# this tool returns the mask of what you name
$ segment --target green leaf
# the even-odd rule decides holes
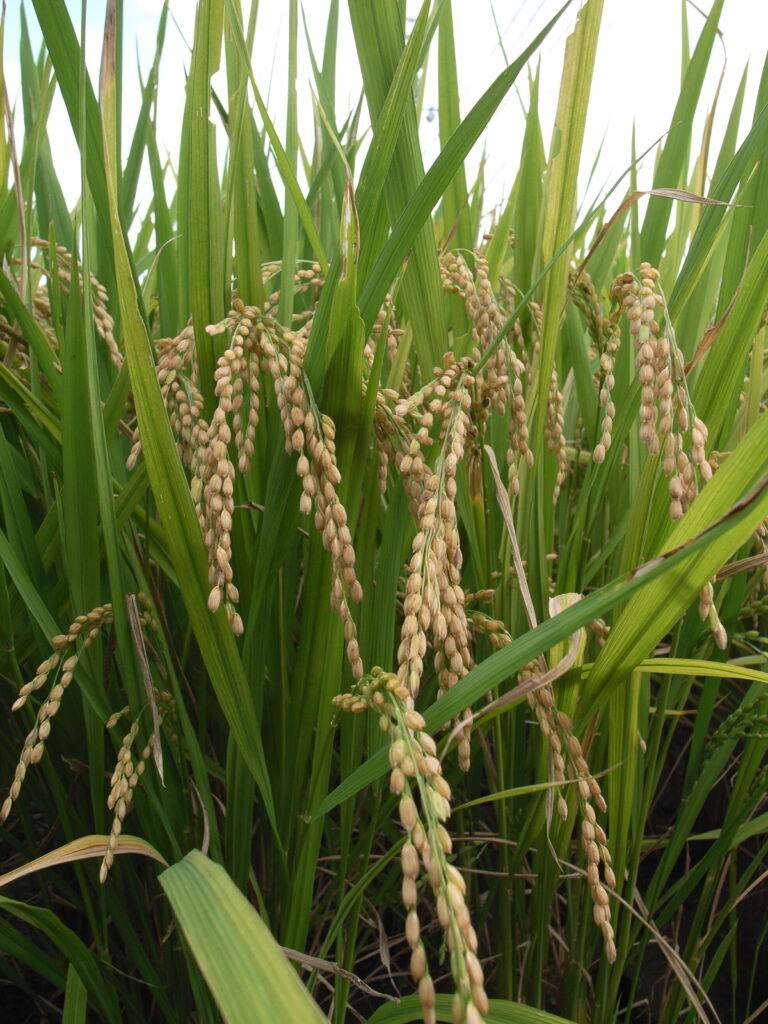
[[[546,164],[538,107],[540,74],[530,78],[529,101],[521,159],[516,186],[513,225],[515,236],[514,261],[514,281],[524,294],[532,284],[534,267],[539,245],[539,225],[542,196],[542,185]]]
[[[168,0],[164,0],[157,29],[157,40],[154,59],[142,91],[141,105],[137,118],[127,160],[120,185],[121,218],[126,225],[131,222],[143,157],[148,137],[152,133],[151,114],[152,103],[156,98],[159,66],[164,44],[168,11]]]
[[[86,80],[85,102],[86,112],[85,134],[81,136],[80,99],[80,86],[79,79],[81,56],[76,34],[64,0],[32,0],[35,12],[56,73],[57,82],[68,113],[72,128],[78,143],[86,148],[89,185],[93,201],[107,238],[109,225],[109,209],[107,196],[100,111],[90,81]]]
[[[323,273],[327,273],[328,261],[310,211],[305,200],[287,155],[265,105],[253,74],[247,48],[240,24],[234,8],[234,0],[228,0],[228,8],[234,37],[246,66],[258,109],[272,147],[279,172],[290,195],[298,211],[300,219],[315,257]]]
[[[768,414],[763,413],[676,525],[664,542],[661,554],[683,547],[712,523],[720,521],[718,532],[696,555],[687,557],[671,572],[654,581],[630,601],[614,624],[608,641],[595,662],[578,711],[584,720],[595,711],[600,696],[610,685],[612,680],[621,679],[638,664],[692,604],[703,587],[747,539],[768,512],[768,494],[761,479],[766,469],[765,453],[768,448]],[[730,511],[755,484],[763,487],[745,514],[729,515]]]
[[[364,162],[355,196],[360,224],[360,266],[363,270],[374,262],[386,233],[387,224],[382,215],[381,195],[392,165],[396,142],[402,128],[401,112],[410,95],[423,51],[429,40],[429,0],[425,0],[401,55],[378,119],[373,139]],[[329,363],[338,341],[328,329],[328,320],[338,277],[341,256],[339,252],[332,265],[318,307],[308,349],[306,369],[315,386],[321,378],[320,365]]]
[[[227,1024],[272,1024],[276,1021],[289,1021],[293,1024],[321,1024],[324,1018],[304,987],[264,923],[221,866],[215,864],[198,851],[192,851],[184,859],[161,874],[160,881],[197,963]]]
[[[247,102],[248,73],[235,42],[231,25],[232,12],[228,10],[225,26],[225,42],[227,58],[227,76],[229,92],[229,107],[232,112],[228,126],[231,148],[228,171],[226,232],[234,236],[235,250],[233,264],[239,295],[261,306],[265,299],[261,270],[262,230],[259,221],[259,197],[252,180],[256,146],[260,146]],[[248,29],[248,43],[255,31],[256,5],[252,5]],[[225,274],[229,268],[225,260]]]
[[[61,440],[60,426],[45,404],[20,380],[18,376],[9,370],[4,363],[0,363],[0,391],[9,405],[22,405],[50,439],[57,442]],[[14,407],[14,412],[19,416],[18,409]]]
[[[375,136],[382,122],[387,99],[395,82],[405,46],[402,20],[396,4],[371,4],[364,0],[350,0],[349,10],[368,107]],[[409,244],[410,258],[401,286],[401,300],[406,314],[414,329],[414,344],[423,365],[430,367],[439,363],[446,346],[443,325],[443,301],[436,244],[432,227],[426,215],[416,224]],[[381,208],[394,228],[414,195],[425,180],[414,97],[410,91],[397,111],[400,128],[391,157],[391,172],[383,181]],[[361,278],[365,276],[366,264],[362,265]],[[391,285],[394,275],[389,278],[387,288]]]
[[[164,529],[169,551],[194,632],[207,670],[222,709],[245,760],[260,790],[269,819],[277,832],[274,804],[255,707],[243,666],[223,609],[214,616],[208,610],[207,562],[200,530],[159,387],[146,326],[139,311],[138,300],[120,225],[114,184],[115,176],[111,171],[108,175],[110,209],[118,296],[126,354],[147,471]],[[114,109],[107,81],[102,101],[107,126],[114,132]]]
[[[667,581],[667,589],[674,589],[680,577],[679,566],[697,561],[694,555],[721,540],[730,547],[733,531],[738,530],[748,535],[768,508],[768,488],[765,483],[758,493],[750,496],[743,507],[736,507],[693,539],[621,577],[604,586],[518,638],[480,663],[424,712],[426,729],[434,731],[512,676],[533,659],[597,618],[656,580]],[[312,818],[322,816],[372,783],[387,770],[388,758],[386,750],[381,749],[337,786],[321,804],[312,811]],[[768,414],[762,416],[763,425],[768,429]],[[599,658],[593,669],[594,674],[600,662]],[[649,627],[644,619],[644,631]],[[643,659],[641,654],[634,665]],[[619,635],[613,630],[611,636]]]
[[[32,906],[0,895],[0,910],[7,912],[29,926],[42,932],[60,951],[73,966],[90,996],[92,1004],[109,1021],[118,1024],[122,1019],[113,987],[107,983],[98,960],[75,933],[61,922],[57,915],[49,910]]]
[[[450,183],[459,167],[477,140],[522,69],[572,1],[568,0],[514,62],[500,74],[461,123],[415,190],[399,217],[374,266],[363,284],[359,301],[360,313],[369,331],[391,285],[422,226]]]
[[[287,103],[285,137],[285,152],[286,162],[292,178],[296,176],[298,149],[297,101],[296,80],[297,75],[298,17],[297,0],[289,0],[288,20],[289,24],[287,75]],[[286,202],[283,221],[282,262],[278,311],[278,319],[282,324],[290,323],[294,307],[294,278],[298,253],[298,208],[295,202]]]
[[[223,24],[223,0],[201,0],[197,7],[194,40],[182,129],[178,199],[179,209],[181,295],[183,312],[190,310],[194,326],[196,351],[200,370],[200,386],[209,414],[213,397],[215,358],[213,339],[206,333],[206,327],[222,318],[224,312],[220,275],[216,274],[217,226],[219,203],[215,138],[209,118],[212,76],[219,66]]]
[[[64,1003],[62,1015],[62,1024],[86,1024],[87,1007],[88,1003],[87,991],[74,966],[70,963],[67,973]]]
[[[735,418],[738,407],[738,396],[742,385],[749,352],[768,300],[768,234],[765,234],[753,255],[745,272],[732,308],[724,325],[707,356],[694,392],[697,413],[709,427],[711,442],[716,448],[725,441]]]
[[[674,318],[677,311],[681,310],[690,296],[712,253],[724,220],[729,211],[729,206],[716,204],[704,207],[688,253],[669,297],[670,315]],[[708,196],[725,204],[731,200],[745,172],[749,167],[759,149],[765,142],[765,136],[768,125],[768,106],[756,119],[749,132],[728,164],[715,173]]]
[[[0,530],[0,560],[4,564],[9,576],[24,604],[43,633],[49,641],[61,632],[38,589],[33,582],[17,552],[4,533]],[[88,701],[102,720],[106,721],[110,713],[103,690],[88,686],[83,686],[83,691]],[[83,681],[79,672],[75,677],[79,684]]]
[[[756,682],[768,683],[768,673],[731,662],[717,662],[704,659],[694,659],[666,657],[644,659],[636,668],[642,672],[650,672],[665,675],[728,679],[740,679]],[[587,676],[592,665],[584,665],[583,670]]]
[[[520,545],[525,555],[537,568],[528,575],[534,601],[543,607],[548,589],[549,566],[544,557],[549,542],[544,537],[545,528],[551,530],[551,501],[543,498],[545,473],[551,466],[544,440],[548,394],[551,386],[553,369],[557,369],[558,340],[566,301],[572,234],[576,215],[577,185],[594,65],[603,7],[602,0],[591,0],[579,10],[577,23],[566,44],[558,105],[552,137],[543,199],[540,264],[553,264],[544,282],[543,313],[539,354],[534,363],[535,372],[530,419],[531,446],[536,460],[531,474],[522,473],[520,503],[524,508],[535,499],[534,514],[521,522]]]
[[[438,39],[438,110],[441,147],[445,145],[460,125],[460,103],[451,0],[446,0],[441,9]],[[458,248],[468,249],[472,247],[473,241],[469,220],[469,201],[465,170],[462,162],[443,198],[443,231],[445,239],[451,236],[451,243]]]
[[[715,0],[712,6],[684,76],[679,96],[670,122],[671,126],[656,166],[653,181],[653,188],[676,188],[683,184],[687,169],[693,120],[704,79],[709,65],[710,57],[724,0]],[[640,244],[641,258],[657,266],[663,249],[667,227],[672,207],[672,200],[653,196],[649,202],[642,229]]]
[[[402,110],[412,90],[425,45],[429,39],[429,0],[425,0],[400,57],[377,122],[373,138],[361,171],[359,184],[356,190],[356,200],[362,231],[366,230],[378,204],[386,180],[392,166],[396,144],[403,125]],[[371,239],[361,238],[361,249],[370,244]]]

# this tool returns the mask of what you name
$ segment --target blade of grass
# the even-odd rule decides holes
[[[67,971],[65,994],[62,1015],[62,1024],[86,1024],[87,1008],[88,1003],[87,990],[81,980],[74,966],[70,964]]]
[[[205,553],[187,482],[178,456],[156,377],[151,349],[145,325],[140,313],[128,256],[124,246],[111,170],[107,177],[115,259],[118,296],[128,365],[147,470],[178,579],[184,582],[182,593],[202,656],[223,711],[260,791],[269,820],[276,830],[275,810],[260,734],[259,724],[243,667],[223,610],[212,616],[207,609],[208,588]],[[102,103],[108,133],[115,131],[113,102],[114,66],[109,63],[109,48],[105,46]]]
[[[635,592],[670,574],[678,580],[680,565],[693,560],[693,555],[726,537],[729,548],[733,543],[735,529],[748,536],[753,522],[758,521],[768,507],[768,478],[738,505],[683,546],[668,551],[590,594],[582,600],[514,640],[512,644],[496,652],[477,665],[443,697],[423,712],[427,729],[435,730],[514,674],[536,657],[625,600]],[[342,781],[312,813],[313,818],[324,815],[374,781],[387,769],[387,751],[381,750],[370,758],[348,778]]]
[[[425,175],[400,215],[374,266],[362,286],[359,301],[360,312],[368,332],[391,284],[411,247],[415,237],[495,111],[522,69],[570,4],[568,0],[516,60],[500,74],[465,118]]]

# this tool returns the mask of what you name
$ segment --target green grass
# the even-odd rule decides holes
[[[626,153],[627,172],[588,208],[578,190],[603,3],[567,4],[466,110],[456,74],[464,55],[448,0],[425,0],[406,36],[401,4],[329,0],[325,40],[306,40],[299,3],[287,4],[286,111],[270,110],[268,82],[249,59],[260,15],[237,0],[198,0],[179,151],[164,166],[154,99],[169,13],[165,2],[136,123],[122,131],[123,2],[107,3],[100,82],[90,82],[81,47],[87,17],[73,25],[63,0],[35,0],[21,18],[22,104],[0,135],[0,387],[0,783],[10,786],[38,711],[52,714],[41,760],[28,764],[0,834],[0,1004],[13,1019],[207,1021],[417,1021],[422,1010],[410,976],[399,855],[406,839],[387,783],[389,734],[420,757],[395,694],[388,735],[377,727],[372,669],[396,673],[414,539],[429,531],[410,505],[404,456],[420,419],[396,408],[466,356],[450,391],[467,394],[467,434],[455,471],[455,511],[473,660],[442,696],[430,632],[417,700],[452,792],[450,862],[462,871],[490,1000],[487,1022],[757,1021],[765,1010],[761,886],[766,864],[768,415],[766,362],[768,93],[764,76],[751,117],[743,111],[743,81],[718,148],[691,133],[724,2],[717,0],[685,56],[678,100],[655,154],[654,191],[642,213],[636,192],[637,153]],[[200,476],[157,380],[163,345],[190,326],[190,359],[170,376],[208,424],[218,403],[216,364],[237,342],[228,329],[213,332],[239,297],[287,361],[294,331],[304,332],[307,353],[296,372],[309,412],[333,419],[338,473],[329,504],[344,508],[363,600],[346,579],[340,616],[328,599],[341,567],[300,505],[301,489],[266,355],[254,370],[261,402],[247,466],[232,443],[231,570],[240,595],[209,611],[211,542],[198,525]],[[611,283],[646,260],[660,270],[657,321],[679,351],[690,408],[706,423],[717,470],[674,523],[662,461],[640,441],[641,386],[628,322],[611,298]],[[607,959],[586,877],[577,784],[555,785],[556,760],[521,686],[533,664],[552,672],[555,706],[569,718],[602,791],[616,889],[609,894],[616,960]],[[525,134],[513,185],[485,236],[483,174],[471,183],[464,162],[512,88],[526,99]],[[450,1020],[456,986],[467,1014],[466,961],[449,954],[428,878],[421,878],[418,910],[439,1020]],[[505,473],[512,405],[489,390],[499,354],[520,371],[533,464],[521,458],[506,520],[488,451]],[[112,609],[86,649],[80,640],[72,685],[45,703],[65,666],[12,712],[19,692],[77,617],[109,602]],[[561,17],[572,19],[552,140],[543,137],[537,50]],[[53,92],[60,91],[80,150],[81,199],[68,210],[47,135]],[[427,167],[420,144],[420,71],[437,63],[440,155]],[[601,465],[591,459],[602,430],[600,359],[610,330],[615,341],[612,442]],[[438,406],[423,424],[422,454],[444,490],[452,474]],[[129,804],[107,808],[113,766],[134,722]],[[455,267],[495,301],[489,323],[473,320],[447,271]],[[335,67],[355,58],[365,90],[355,110],[339,108]],[[469,709],[475,716],[470,770],[459,771],[453,722]],[[432,839],[438,834],[429,775],[407,781]],[[299,137],[297,91],[312,73],[315,135]],[[130,811],[104,886],[98,876],[116,812]],[[122,365],[109,358],[97,281],[105,287]],[[339,19],[350,17],[355,52],[339,50]],[[711,621],[698,616],[699,593],[714,580]],[[45,43],[33,53],[25,19],[35,13]],[[345,714],[333,698],[352,692],[364,714]],[[60,274],[68,259],[61,245],[83,275],[83,288]],[[138,632],[126,599],[140,593],[144,618]],[[125,467],[137,430],[142,450],[131,471]],[[253,376],[243,385],[244,421],[255,386]],[[712,634],[718,620],[729,636],[722,650]],[[560,458],[567,471],[553,503]]]

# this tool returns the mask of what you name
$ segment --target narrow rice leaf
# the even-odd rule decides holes
[[[108,1021],[117,1023],[122,1020],[113,987],[107,983],[99,961],[71,929],[64,925],[58,917],[49,910],[28,905],[0,895],[0,910],[10,914],[27,925],[40,931],[56,946],[74,968],[89,994],[92,1004]]]
[[[157,145],[156,134],[156,126],[153,124],[147,134],[146,142],[150,172],[152,183],[155,237],[157,245],[157,285],[160,310],[160,321],[162,333],[171,337],[180,327],[179,300],[176,262],[177,254],[177,242],[173,231],[170,211],[168,207],[165,191],[164,176]],[[127,366],[121,372],[127,373]]]
[[[683,547],[702,531],[725,515],[724,529],[696,556],[685,559],[675,572],[656,580],[628,603],[615,625],[610,638],[596,660],[579,711],[585,718],[594,710],[602,693],[609,687],[612,679],[621,678],[638,664],[694,601],[705,584],[746,540],[768,512],[768,491],[759,492],[744,514],[730,518],[728,511],[759,482],[765,468],[763,454],[768,444],[768,415],[763,414],[697,498],[685,516],[678,522],[665,541],[661,554]]]
[[[515,235],[514,264],[514,278],[523,294],[530,289],[533,279],[533,272],[539,249],[539,230],[541,213],[542,187],[546,164],[538,107],[540,76],[538,70],[535,76],[529,76],[529,100],[520,166],[516,186],[513,223]]]
[[[361,170],[360,180],[356,190],[356,202],[362,230],[366,232],[375,207],[380,200],[385,181],[390,172],[396,144],[403,125],[402,110],[412,90],[425,47],[429,41],[429,0],[424,0],[399,60],[378,119],[372,142]],[[373,241],[364,237],[361,241],[361,262],[365,260],[365,247]]]
[[[400,215],[374,266],[362,286],[359,301],[360,313],[369,331],[383,302],[390,283],[395,277],[417,234],[500,103],[531,56],[541,44],[572,1],[568,0],[516,60],[500,74],[465,118],[428,171]]]
[[[763,310],[768,302],[768,233],[763,236],[750,261],[731,310],[709,353],[698,380],[694,395],[697,411],[708,425],[713,443],[722,444],[735,419],[740,391],[751,345],[760,325]]]
[[[401,54],[377,123],[376,131],[362,168],[356,194],[356,201],[361,230],[359,264],[362,277],[375,259],[378,249],[386,234],[387,222],[381,199],[385,181],[390,171],[397,139],[402,127],[401,111],[410,94],[418,67],[429,38],[429,0],[425,0],[406,44]],[[328,319],[339,270],[340,253],[330,267],[328,280],[322,294],[313,326],[308,353],[307,371],[316,387],[332,356],[337,341],[328,332]]]
[[[4,918],[0,916],[0,947],[6,955],[31,968],[35,976],[42,978],[59,989],[64,989],[67,982],[67,976],[61,965],[60,959],[50,956],[36,943],[30,940],[27,935],[12,925]]]
[[[34,420],[42,429],[41,433],[48,436],[49,440],[56,442],[61,440],[60,427],[59,423],[46,406],[19,378],[6,367],[4,363],[0,363],[0,390],[7,404],[11,405],[18,416],[18,406],[25,408]]]
[[[297,76],[298,12],[297,0],[289,0],[288,20],[289,24],[287,75],[287,103],[285,137],[285,156],[290,174],[295,179],[297,169],[298,141],[296,76]],[[282,262],[278,314],[281,323],[290,323],[294,305],[294,279],[298,249],[298,209],[295,203],[286,201],[283,222]]]
[[[105,835],[88,835],[72,841],[12,870],[0,875],[0,888],[8,885],[17,880],[42,870],[77,861],[96,858],[102,859],[109,837]],[[126,834],[121,834],[114,854],[129,854],[142,855],[152,859],[167,867],[167,863],[160,853],[146,840]]]
[[[87,1008],[88,1003],[87,990],[81,980],[74,966],[70,964],[67,971],[65,994],[62,1015],[62,1024],[86,1024]]]
[[[670,123],[670,129],[654,172],[653,188],[673,188],[682,186],[686,170],[694,112],[696,108],[716,36],[718,24],[724,0],[714,0],[684,76],[680,93]],[[671,211],[671,201],[661,198],[650,199],[643,223],[640,244],[641,258],[655,265],[659,263]]]
[[[704,210],[689,250],[669,298],[670,314],[674,317],[689,298],[696,281],[712,252],[716,238],[729,208],[724,205],[711,205]],[[766,107],[755,122],[727,166],[715,172],[709,194],[711,198],[727,203],[731,200],[745,172],[749,167],[760,147],[765,145],[765,134],[768,129],[768,107]]]
[[[228,125],[231,139],[231,147],[227,201],[230,211],[226,230],[233,232],[235,245],[234,268],[239,294],[260,305],[265,299],[261,270],[262,229],[259,218],[259,197],[252,180],[255,159],[254,148],[260,145],[247,104],[248,72],[243,66],[240,52],[235,43],[230,22],[232,16],[229,12],[225,22],[225,43],[227,55],[227,75],[233,124]],[[248,45],[255,34],[257,5],[253,4],[251,9],[248,31]]]
[[[541,263],[549,263],[572,234],[576,211],[576,188],[594,65],[603,7],[602,0],[591,0],[580,9],[576,26],[567,43],[559,100],[551,146],[544,210],[541,247]],[[541,451],[544,426],[544,415],[555,356],[558,332],[566,295],[568,271],[568,252],[567,248],[552,267],[546,279],[544,295],[544,317],[536,379],[537,383],[532,434],[534,451]]]
[[[768,683],[768,673],[730,662],[718,662],[701,659],[693,659],[666,657],[644,659],[637,666],[638,671],[677,676],[690,676],[707,678],[740,679],[756,682]],[[584,665],[583,670],[585,675],[589,675],[590,665]]]
[[[62,399],[62,449],[63,491],[61,497],[61,524],[67,581],[73,607],[81,614],[102,603],[99,548],[93,542],[98,535],[99,503],[93,499],[97,489],[97,475],[95,451],[95,425],[91,421],[90,392],[93,378],[89,371],[86,333],[85,296],[79,288],[73,288],[68,300],[66,329],[61,352],[64,392]],[[102,724],[89,708],[84,708],[88,758],[96,767],[94,774],[102,775],[104,768],[104,749]],[[103,829],[103,791],[100,779],[90,778],[91,798],[95,816],[93,828]],[[86,662],[90,669],[98,661],[97,651],[87,656]],[[73,256],[75,279],[78,272],[78,260]],[[117,584],[117,599],[122,607],[122,596]],[[100,404],[96,394],[98,414],[101,418]],[[111,491],[103,497],[111,503]],[[114,542],[114,520],[110,539]],[[111,474],[107,479],[107,485],[111,485]]]
[[[156,101],[159,66],[164,46],[168,11],[168,0],[163,0],[163,5],[158,23],[156,48],[154,58],[142,90],[141,106],[137,117],[128,156],[120,183],[121,219],[124,224],[130,225],[133,215],[139,178],[148,135],[151,130],[151,116],[152,104]]]
[[[4,274],[0,274],[0,292],[12,319],[16,320],[25,338],[33,350],[36,357],[53,393],[58,399],[61,395],[61,372],[55,366],[53,353],[50,342],[29,312],[10,279]]]
[[[271,823],[276,828],[275,812],[256,713],[241,660],[223,610],[212,616],[207,607],[208,589],[205,552],[186,479],[178,455],[157,381],[151,349],[144,322],[139,311],[135,287],[123,241],[113,183],[115,179],[111,170],[108,179],[118,295],[127,359],[147,470],[178,580],[183,581],[182,593],[202,656],[223,711],[260,791]],[[107,58],[103,78],[102,103],[108,130],[114,130],[114,110],[111,99],[114,73]]]
[[[287,155],[265,105],[253,74],[244,37],[234,7],[234,0],[227,0],[234,37],[246,66],[259,113],[272,146],[278,168],[285,185],[295,205],[315,258],[319,264],[323,273],[327,272],[328,262],[310,211],[303,196]]]
[[[85,135],[81,138],[80,95],[80,76],[81,56],[76,34],[64,0],[32,0],[35,12],[56,73],[56,77],[69,117],[72,129],[80,145],[86,150],[89,184],[92,198],[107,239],[109,238],[109,210],[106,185],[100,110],[89,79],[87,77],[84,101],[86,109]]]
[[[441,7],[438,40],[438,110],[441,148],[445,146],[461,123],[458,80],[451,0],[447,0]],[[451,244],[459,248],[470,249],[473,243],[469,220],[469,200],[464,167],[462,163],[443,197],[444,236],[451,238]]]
[[[404,49],[403,24],[396,4],[370,5],[361,0],[350,0],[349,9],[367,101],[375,137]],[[441,329],[443,320],[443,302],[434,232],[424,217],[416,226],[409,247],[411,256],[401,285],[401,300],[414,329],[414,342],[424,366],[439,365],[445,346],[445,339]],[[418,124],[413,94],[409,93],[398,112],[401,126],[391,157],[392,172],[383,180],[383,199],[390,224],[394,227],[418,189],[425,181],[422,157],[418,141]],[[389,277],[389,284],[395,278],[396,272]],[[361,303],[363,318],[367,320]]]
[[[14,551],[39,589],[45,589],[45,571],[37,543],[33,524],[29,515],[21,483],[28,468],[23,462],[18,467],[15,461],[16,450],[7,440],[0,423],[0,501],[10,542]]]
[[[224,312],[220,276],[215,275],[215,265],[211,257],[215,249],[216,231],[215,220],[219,197],[214,191],[218,186],[215,142],[210,121],[210,81],[219,65],[223,26],[224,0],[201,0],[197,7],[194,40],[182,130],[182,145],[180,158],[179,203],[180,257],[179,265],[182,308],[190,310],[194,326],[196,350],[201,372],[201,388],[209,414],[212,405],[215,358],[213,340],[206,332],[207,325],[220,321]]]
[[[734,531],[748,536],[754,522],[760,520],[768,506],[768,479],[760,488],[693,539],[686,542],[606,585],[496,652],[476,666],[438,701],[424,711],[427,729],[435,730],[510,677],[535,658],[628,598],[660,578],[662,587],[667,579],[665,589],[674,589],[680,578],[678,566],[696,561],[693,556],[721,539],[730,550],[734,550]],[[324,815],[374,781],[388,768],[387,751],[380,750],[335,788],[312,813],[313,818]],[[595,662],[590,680],[597,673],[599,662]],[[768,430],[768,417],[763,416],[764,430]],[[759,442],[764,439],[754,434],[751,440]],[[751,449],[744,460],[753,454]],[[642,660],[641,655],[634,664]]]
[[[4,533],[0,531],[0,559],[3,563],[18,593],[42,631],[51,639],[60,632],[45,603],[41,597],[38,587],[33,583],[21,558]]]
[[[42,132],[35,146],[38,155],[34,178],[34,190],[38,225],[54,224],[56,236],[71,252],[73,245],[73,234],[71,221],[61,187],[54,171],[50,145],[44,126],[39,126]],[[47,102],[42,94],[46,87],[47,71],[41,76],[32,54],[25,8],[21,7],[20,58],[25,125],[43,121]],[[7,174],[2,180],[7,180]]]

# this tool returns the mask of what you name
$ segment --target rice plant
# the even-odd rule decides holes
[[[123,124],[123,0],[106,0],[99,81],[86,70],[86,2],[75,24],[64,0],[34,0],[20,12],[21,107],[0,88],[0,606],[3,742],[0,748],[0,1002],[9,1020],[486,1022],[760,1021],[768,1011],[763,971],[767,812],[768,418],[766,411],[768,77],[763,73],[753,113],[745,110],[743,79],[718,148],[692,130],[724,3],[687,25],[679,98],[655,150],[651,192],[636,189],[639,153],[626,154],[626,173],[588,204],[577,188],[603,2],[567,3],[468,109],[459,92],[451,0],[423,0],[409,21],[403,3],[329,0],[323,49],[303,34],[300,5],[289,0],[285,131],[277,131],[264,74],[251,60],[260,5],[197,0],[179,151],[166,160],[156,121],[169,2],[159,5],[156,52],[142,72],[140,114],[128,132]],[[488,217],[482,175],[469,185],[465,162],[505,97],[518,87],[527,110],[511,193]],[[550,30],[570,24],[552,140],[540,122],[537,52]],[[419,132],[426,62],[438,66],[440,153],[427,168]],[[48,133],[52,99],[59,92],[79,148],[74,156],[52,151]],[[314,137],[298,137],[298,61],[314,76]],[[353,110],[336,102],[336,62],[357,60],[364,90]],[[70,210],[61,184],[63,160],[79,159],[81,196]],[[339,46],[340,19],[350,21],[355,53]],[[44,44],[34,53],[27,18],[35,16]]]

